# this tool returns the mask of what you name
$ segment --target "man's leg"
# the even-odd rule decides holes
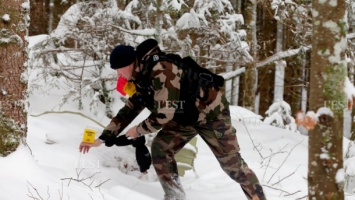
[[[238,142],[236,136],[236,131],[231,124],[230,116],[227,108],[224,113],[220,114],[217,119],[206,123],[195,128],[208,145],[216,157],[225,173],[229,175],[232,179],[239,183],[248,199],[259,200],[265,200],[266,198],[262,188],[255,174],[248,166],[244,161],[239,152],[239,147]]]
[[[165,125],[161,131],[157,135],[154,139],[151,147],[153,164],[161,184],[165,193],[165,200],[181,200],[185,199],[185,194],[182,186],[179,179],[178,171],[176,162],[173,156],[180,151],[195,135],[196,137],[196,132],[194,128],[190,126],[184,127],[177,124],[173,122]]]

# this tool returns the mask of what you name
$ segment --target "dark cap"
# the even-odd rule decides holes
[[[152,49],[157,46],[158,46],[158,42],[154,39],[147,39],[137,46],[136,51],[138,61],[140,62],[145,55]]]
[[[132,46],[118,45],[112,51],[110,55],[110,64],[112,69],[117,69],[128,66],[129,65],[133,63],[135,59],[135,52],[133,47]]]

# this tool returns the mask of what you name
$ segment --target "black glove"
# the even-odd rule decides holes
[[[109,147],[113,146],[115,143],[116,137],[113,132],[114,131],[104,130],[100,137],[98,138],[104,141],[106,146]]]
[[[136,159],[139,166],[141,172],[143,172],[147,171],[150,167],[152,160],[151,162],[151,157],[150,153],[148,149],[145,145],[138,145],[140,146],[136,146]]]
[[[151,156],[149,151],[145,144],[146,141],[144,135],[133,140],[132,143],[133,146],[136,147],[136,159],[142,173],[149,169],[152,161],[151,160]]]
[[[116,138],[115,139],[115,145],[120,146],[124,146],[131,145],[133,141],[134,140],[130,140],[124,135],[122,135]]]
[[[102,134],[99,138],[100,139],[105,141],[105,145],[109,147],[113,146],[114,144],[118,146],[122,146],[131,145],[135,147],[136,149],[136,159],[139,166],[141,172],[143,172],[147,171],[150,167],[152,161],[151,160],[151,156],[149,151],[145,144],[146,141],[144,136],[139,137],[133,140],[129,140],[125,135],[122,135],[118,137],[115,136],[112,131],[104,130]]]
[[[144,136],[139,136],[141,137],[138,137],[132,140],[132,145],[135,147],[141,146],[145,146],[145,143],[146,141]]]

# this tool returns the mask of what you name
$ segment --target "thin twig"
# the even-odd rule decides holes
[[[284,195],[284,197],[289,196],[291,196],[302,191],[298,190],[294,192],[289,194]]]
[[[296,200],[300,200],[308,197],[308,195],[305,195],[305,196],[295,199]]]
[[[63,181],[61,185],[61,190],[58,190],[59,195],[60,199],[61,200],[63,200],[63,191],[64,193],[63,185]]]
[[[69,177],[71,178],[63,178],[60,180],[69,180],[68,185],[69,187],[69,185],[72,180],[77,182],[81,183],[86,186],[90,189],[92,190],[92,188],[91,187],[94,181],[93,179],[89,184],[85,183],[86,180],[91,179],[100,172],[96,172],[90,176],[89,176],[85,178],[80,178],[80,174],[81,174],[84,168],[81,169],[76,169],[77,178]]]
[[[98,185],[94,187],[96,188],[100,187],[102,185],[110,180],[111,179],[108,179]]]
[[[247,127],[243,120],[241,120],[242,124],[243,124],[250,139],[254,148],[255,150],[256,148],[256,150],[262,159],[264,159],[263,155],[261,153],[258,149],[254,142],[254,140],[253,140]]]
[[[47,192],[48,196],[47,200],[49,200],[50,199],[49,186],[47,186]]]
[[[263,176],[263,181],[266,175],[267,170],[269,167],[270,162],[271,164],[271,159],[274,157],[270,155],[273,155],[271,154],[270,153],[269,159],[265,168],[265,170]],[[272,149],[269,150],[272,152]]]
[[[272,185],[273,186],[281,182],[287,178],[293,175],[294,173],[295,175],[295,173],[299,167],[300,165],[292,172],[292,173],[288,175],[276,182],[270,185]]]
[[[266,183],[269,183],[273,177],[279,170],[284,164],[290,155],[294,148],[298,146],[303,140],[302,140],[293,147],[292,148],[286,157],[278,168],[273,174],[270,178],[268,182]]]
[[[287,147],[287,144],[277,152],[275,153],[273,153],[273,151],[270,147],[269,149],[271,153],[270,154],[270,155],[265,157],[264,159],[269,158],[267,163],[265,167],[265,170],[263,176],[263,181],[266,175],[267,169],[268,169],[271,162],[271,159],[277,154],[281,154],[287,152],[285,151],[281,151]]]
[[[268,185],[263,184],[264,187],[266,187],[276,190],[280,191],[287,194],[284,195],[284,197],[293,195],[299,192],[300,192],[302,191],[298,190],[292,193],[289,192],[281,189],[279,188],[272,187]]]
[[[100,186],[98,189],[101,195],[103,200],[105,200],[105,197],[101,190]]]
[[[33,199],[38,200],[44,200],[42,196],[40,195],[38,191],[31,183],[27,181],[27,182],[32,188],[36,193],[38,197],[38,198],[33,195],[29,188],[28,189],[29,194],[26,195]]]
[[[288,192],[279,188],[272,187],[268,185],[264,184],[262,185],[265,187],[266,187],[276,190],[280,191],[287,194],[292,194]]]

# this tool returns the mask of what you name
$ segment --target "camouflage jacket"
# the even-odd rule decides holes
[[[140,123],[137,127],[137,133],[144,134],[153,133],[161,129],[163,125],[174,119],[174,116],[178,108],[184,106],[184,102],[180,102],[180,90],[182,90],[180,82],[185,74],[182,69],[170,62],[166,61],[158,61],[152,68],[150,74],[151,86],[153,93],[152,97],[155,105],[149,109],[151,112],[150,116]],[[204,123],[217,117],[217,115],[229,106],[229,104],[224,95],[224,89],[217,90],[209,87],[208,96],[202,100],[197,98],[195,102],[199,112],[197,123]],[[134,118],[144,109],[144,105],[135,98],[129,98],[124,107],[120,109],[117,115],[112,119],[110,123],[105,129],[113,132],[116,136],[133,121]],[[135,63],[135,70],[133,73],[133,80],[136,80],[138,76],[145,68],[144,64]],[[156,48],[146,54],[142,60],[146,60],[160,52],[159,47]],[[203,96],[204,91],[201,89],[199,94]]]

